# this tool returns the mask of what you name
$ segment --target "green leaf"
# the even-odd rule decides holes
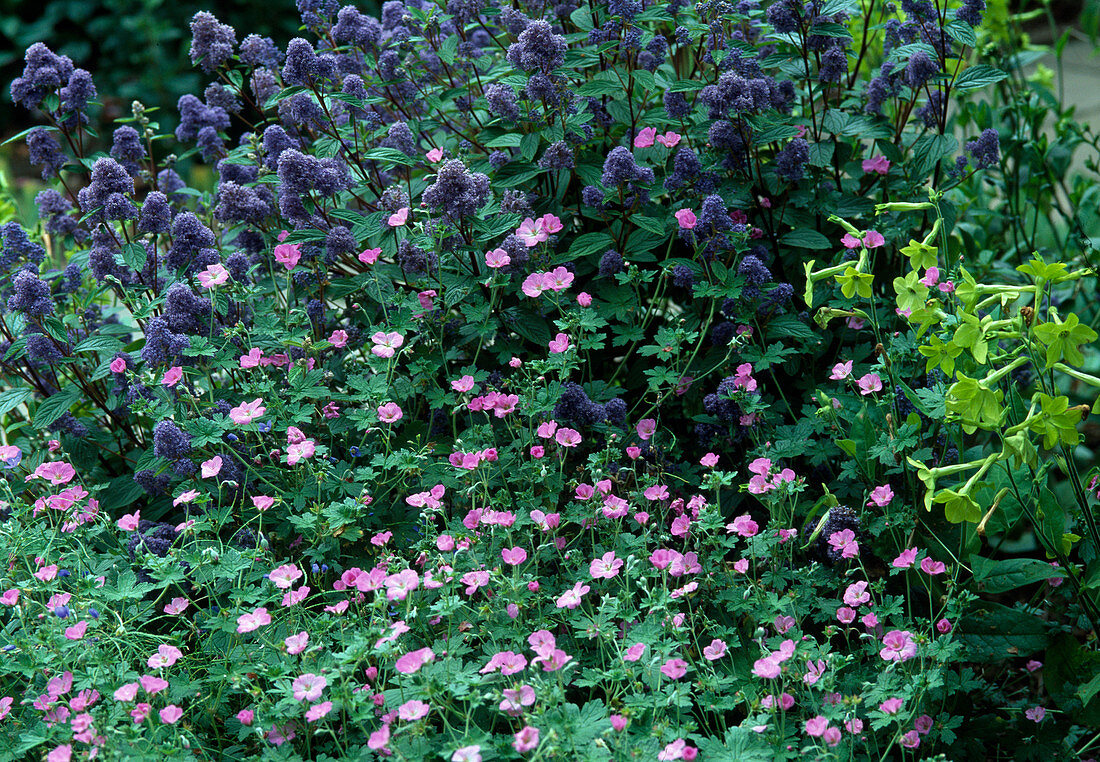
[[[1003,593],[1023,586],[1063,575],[1048,563],[1038,559],[1024,558],[1013,558],[998,561],[974,555],[970,558],[975,582],[981,586],[981,590],[988,593]]]
[[[635,214],[629,218],[632,223],[645,230],[661,236],[665,231],[665,225],[660,219]]]
[[[779,240],[781,244],[797,248],[801,248],[815,250],[833,249],[833,243],[824,235],[818,231],[806,228],[801,228],[790,231],[782,236]]]
[[[536,131],[523,136],[520,143],[520,151],[525,161],[532,161],[537,152],[541,136]]]
[[[492,148],[517,147],[521,144],[523,136],[516,133],[508,133],[486,141],[485,146]]]
[[[0,392],[0,416],[6,414],[20,405],[33,395],[33,390],[28,388],[17,388]]]
[[[97,335],[91,336],[83,340],[73,349],[73,353],[104,351],[114,352],[120,350],[122,346],[122,342],[117,337]]]
[[[994,603],[985,603],[983,609],[972,612],[959,620],[958,631],[972,658],[978,661],[992,662],[1029,656],[1045,648],[1049,640],[1047,624],[1038,617],[1023,611]]]
[[[958,147],[958,142],[954,137],[942,135],[923,135],[913,143],[912,150],[913,157],[912,168],[913,177],[922,179],[932,172],[942,159],[954,153]]]
[[[366,152],[365,158],[374,160],[385,163],[398,164],[407,166],[411,166],[415,164],[416,160],[408,156],[399,150],[387,147],[376,147]]]
[[[622,84],[617,81],[612,81],[600,79],[593,79],[581,85],[575,92],[581,96],[601,96],[620,95],[624,93],[624,88]]]
[[[582,257],[590,255],[598,252],[600,253],[613,246],[614,240],[612,236],[603,232],[592,232],[583,234],[575,238],[570,246],[568,253],[571,258]]]
[[[985,88],[1007,78],[1007,73],[988,65],[974,65],[962,72],[956,80],[953,89],[959,93],[964,93]]]
[[[39,405],[34,414],[34,423],[37,428],[43,429],[48,427],[69,410],[81,397],[81,389],[74,384],[69,384],[65,388],[49,397]]]

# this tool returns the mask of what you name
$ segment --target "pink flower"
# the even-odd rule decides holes
[[[903,699],[898,697],[894,697],[884,701],[879,705],[878,709],[886,714],[898,714],[904,703]]]
[[[168,681],[152,675],[144,675],[139,678],[139,683],[144,690],[151,695],[161,692],[169,686]]]
[[[1030,720],[1036,723],[1040,723],[1044,719],[1046,712],[1045,708],[1041,706],[1037,706],[1025,711],[1025,717]]]
[[[307,632],[303,631],[296,635],[292,635],[285,638],[284,643],[287,649],[287,653],[291,655],[296,655],[304,651],[308,644],[309,636]]]
[[[210,460],[204,461],[201,465],[201,478],[211,478],[218,475],[220,473],[223,463],[221,456],[216,456]]]
[[[850,233],[846,233],[841,240],[842,245],[846,248],[850,249],[859,248],[861,244],[860,239],[854,236]]]
[[[169,667],[175,664],[178,659],[182,657],[182,651],[177,647],[166,644],[161,644],[158,648],[157,653],[150,656],[147,661],[148,668],[153,669],[161,667]]]
[[[269,496],[259,495],[251,496],[251,500],[254,506],[258,511],[263,512],[271,508],[274,504],[274,498]]]
[[[116,701],[123,702],[129,702],[134,700],[140,687],[139,683],[134,682],[126,684],[120,687],[114,692],[113,696]]]
[[[937,575],[945,572],[945,563],[941,562],[935,561],[929,557],[925,557],[920,564],[920,569],[924,572],[930,575]]]
[[[627,726],[627,719],[621,715],[617,714],[613,714],[609,719],[612,726],[615,731],[621,731]]]
[[[578,304],[582,307],[589,307],[592,302],[592,296],[586,292],[582,292],[577,295],[577,300]]]
[[[589,568],[590,574],[593,579],[609,579],[617,576],[624,563],[622,559],[618,559],[613,551],[608,551],[600,558],[592,561]]]
[[[570,428],[559,428],[555,435],[555,441],[560,445],[564,447],[574,447],[581,443],[582,437],[578,431]]]
[[[857,557],[859,554],[859,548],[858,544],[855,540],[855,533],[850,529],[846,529],[841,531],[831,533],[828,538],[828,544],[834,549],[840,552],[842,558],[848,559]]]
[[[723,657],[727,652],[728,647],[726,643],[719,639],[713,639],[710,644],[703,649],[703,657],[710,661],[714,661]]]
[[[43,582],[48,582],[52,580],[56,577],[59,568],[55,563],[41,567],[33,576]]]
[[[664,675],[670,679],[681,679],[686,673],[688,665],[685,660],[678,658],[673,658],[668,660],[661,666],[660,670]]]
[[[393,754],[387,748],[390,738],[390,732],[389,725],[384,724],[379,728],[371,733],[368,739],[368,748],[377,751],[381,751],[385,750],[385,754]]]
[[[498,269],[507,266],[511,261],[510,257],[504,249],[498,248],[485,254],[485,263],[489,268]]]
[[[547,213],[535,221],[547,234],[554,234],[560,232],[563,228],[561,221],[557,216]]]
[[[694,212],[689,209],[681,209],[673,213],[681,229],[689,230],[694,228],[697,223],[697,218]]]
[[[804,726],[806,734],[812,737],[822,737],[828,727],[828,721],[824,716],[818,715],[806,721]]]
[[[27,479],[40,478],[47,479],[51,484],[56,486],[67,483],[73,479],[75,475],[75,470],[72,465],[64,462],[47,462],[38,466],[33,474]]]
[[[838,621],[844,624],[850,624],[856,619],[857,613],[855,609],[845,606],[837,608],[836,617]]]
[[[830,380],[842,380],[846,378],[851,374],[853,361],[849,360],[848,361],[835,364],[829,377]]]
[[[314,705],[306,712],[305,717],[308,722],[313,722],[322,718],[331,712],[333,705],[331,701],[327,701]]]
[[[934,287],[938,284],[940,273],[939,268],[935,266],[927,268],[925,275],[920,279],[920,283],[930,288]]]
[[[166,724],[172,725],[179,721],[183,715],[183,711],[180,707],[170,704],[159,711],[159,716],[162,722]]]
[[[346,346],[348,338],[348,333],[342,329],[338,329],[333,331],[328,340],[330,344],[337,348],[342,348]]]
[[[549,287],[546,281],[546,273],[540,272],[536,272],[528,275],[521,285],[521,290],[527,297],[536,298],[545,290]]]
[[[426,647],[412,652],[405,653],[397,659],[395,666],[396,670],[403,674],[413,674],[426,664],[435,660],[435,655],[431,648]]]
[[[240,615],[237,620],[238,623],[237,632],[241,634],[253,631],[271,623],[271,618],[266,608],[261,607],[256,609],[252,612]]]
[[[286,564],[272,570],[268,575],[269,579],[274,583],[277,588],[285,590],[293,586],[294,582],[301,578],[303,574],[299,568],[294,564]]]
[[[642,419],[636,426],[636,431],[638,435],[643,441],[647,441],[655,434],[657,426],[655,419]]]
[[[407,222],[408,216],[410,211],[410,207],[403,207],[395,213],[390,215],[387,220],[387,224],[391,227],[399,227],[404,226]]]
[[[69,627],[64,630],[64,635],[66,639],[73,640],[79,640],[83,638],[86,632],[88,625],[88,621],[82,621],[70,627]]]
[[[380,421],[387,423],[395,423],[403,417],[403,411],[396,403],[388,402],[378,407],[377,411]]]
[[[404,337],[398,332],[385,332],[379,331],[372,335],[371,339],[374,345],[371,350],[374,355],[384,358],[388,358],[393,357],[397,349],[403,345],[404,341]]]
[[[879,507],[885,507],[890,503],[894,496],[894,494],[889,484],[876,487],[872,492],[868,505],[875,505]]]
[[[413,700],[405,701],[398,709],[398,718],[404,721],[409,722],[418,720],[426,716],[430,709],[429,704],[419,700]]]
[[[862,170],[866,173],[876,173],[882,175],[887,175],[891,162],[883,156],[879,156],[871,159],[866,159],[862,161]]]
[[[528,726],[524,726],[521,730],[515,733],[512,745],[518,753],[525,753],[533,750],[538,746],[539,742],[540,732],[538,728]]]
[[[439,147],[436,147],[426,153],[426,157],[430,163],[437,163],[443,158],[444,154],[443,149]]]
[[[140,519],[140,509],[131,514],[125,514],[122,518],[118,519],[116,523],[119,529],[123,531],[133,531],[138,528]]]
[[[372,249],[367,249],[357,255],[357,259],[364,264],[372,265],[376,263],[381,253],[381,248],[374,248]]]
[[[56,747],[49,752],[46,758],[47,762],[70,762],[73,750],[71,744],[64,744]]]
[[[669,149],[674,148],[681,141],[681,135],[672,131],[665,131],[667,132],[663,135],[656,136],[655,140]]]
[[[824,674],[827,665],[824,660],[819,659],[816,663],[807,659],[806,665],[807,671],[803,677],[803,682],[807,685],[811,686],[816,684]]]
[[[562,608],[575,609],[580,605],[581,599],[591,588],[581,582],[576,582],[573,588],[566,591],[556,599],[556,608]]]
[[[515,566],[524,563],[528,557],[527,551],[523,547],[515,546],[517,547],[507,548],[501,551],[502,558],[505,563]]]
[[[287,446],[287,465],[294,466],[303,459],[311,458],[315,453],[315,442],[311,439],[307,439],[299,443]]]
[[[263,352],[258,348],[251,348],[247,354],[240,356],[239,360],[241,369],[258,367],[261,363]]]
[[[653,146],[657,131],[656,127],[645,127],[640,129],[634,140],[634,147],[639,148],[647,148]]]
[[[125,372],[126,368],[126,361],[122,358],[115,358],[109,366],[112,373],[117,374],[121,374]]]
[[[863,245],[868,249],[876,248],[885,244],[885,240],[881,233],[873,230],[867,230],[863,236]]]
[[[844,602],[850,606],[857,607],[870,601],[870,595],[867,591],[868,581],[859,581],[849,585],[846,589],[843,598]]]
[[[714,453],[709,452],[700,459],[700,464],[706,467],[711,468],[718,464],[719,457]]]
[[[248,709],[243,709],[238,712],[236,716],[237,720],[243,725],[250,726],[254,719],[254,710]]]
[[[475,381],[473,377],[467,374],[456,380],[451,382],[452,389],[460,393],[469,391],[473,388]]]
[[[1033,672],[1039,669],[1043,666],[1043,662],[1036,660],[1029,660],[1025,665],[1025,669],[1029,672]]]
[[[570,345],[570,343],[568,335],[564,333],[558,333],[548,344],[551,354],[564,353]]]
[[[726,529],[728,533],[737,533],[740,537],[749,538],[755,536],[759,530],[759,526],[748,514],[744,514],[734,519],[734,521],[726,525]]]
[[[470,745],[456,750],[451,757],[451,762],[482,762],[482,756],[480,753],[481,745]]]
[[[311,673],[305,673],[293,680],[292,685],[294,698],[300,702],[315,701],[321,697],[323,691],[327,686],[328,682],[325,677]]]
[[[945,617],[936,622],[936,627],[937,631],[941,634],[946,634],[952,631],[953,627],[952,623],[948,620]]]
[[[880,376],[875,373],[868,373],[859,379],[857,383],[861,391],[861,395],[865,396],[875,392],[881,391],[883,387]]]
[[[797,623],[793,616],[778,615],[774,621],[774,626],[777,633],[781,635],[786,633],[792,627]]]
[[[573,283],[575,276],[563,266],[559,266],[543,274],[543,281],[545,288],[558,292],[565,290]]]
[[[915,730],[911,730],[903,734],[900,742],[903,747],[912,749],[913,748],[917,748],[920,744],[920,734]]]
[[[530,218],[526,218],[516,230],[515,235],[529,248],[535,247],[541,242],[546,241],[549,237],[547,232],[541,225]]]
[[[196,276],[204,288],[210,289],[222,284],[226,283],[229,277],[229,273],[223,265],[217,263],[208,266],[205,270],[198,272]]]
[[[183,378],[183,372],[181,367],[177,366],[173,366],[164,373],[160,383],[164,386],[171,387],[178,383]]]
[[[644,491],[644,496],[647,500],[654,501],[666,500],[669,496],[668,487],[664,485],[659,484],[651,486]]]
[[[232,421],[239,425],[246,425],[252,422],[266,413],[266,409],[261,398],[257,398],[251,402],[245,402],[231,409],[229,416]]]
[[[275,260],[284,266],[287,271],[293,270],[298,263],[301,257],[301,244],[289,244],[281,243],[274,248],[274,256]]]
[[[0,604],[8,606],[13,606],[17,603],[20,593],[18,589],[13,588],[6,590],[0,598]]]
[[[916,656],[917,646],[913,640],[910,631],[892,630],[883,637],[883,647],[880,651],[880,657],[887,661],[905,661]]]
[[[647,647],[645,643],[638,642],[628,648],[624,656],[624,661],[635,662],[641,658]]]
[[[918,548],[910,548],[903,551],[898,557],[893,560],[892,565],[894,568],[903,569],[911,567],[915,562],[918,551]]]

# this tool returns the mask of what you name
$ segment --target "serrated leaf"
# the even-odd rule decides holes
[[[44,429],[51,425],[69,410],[81,397],[81,390],[75,384],[69,384],[65,388],[49,397],[38,406],[34,415],[34,423],[37,428]]]
[[[790,231],[782,236],[779,240],[783,244],[794,247],[816,250],[821,250],[833,248],[833,244],[826,236],[819,232],[814,230],[804,228]]]
[[[119,339],[109,336],[95,335],[97,336],[91,336],[81,341],[73,350],[74,353],[98,351],[117,351],[121,349],[122,343]]]
[[[6,414],[20,405],[33,395],[33,390],[26,388],[17,388],[0,392],[0,416]]]
[[[570,257],[584,257],[599,252],[601,253],[614,245],[614,240],[611,235],[602,232],[584,233],[574,239],[569,249],[569,253]]]
[[[1007,73],[988,65],[975,65],[962,72],[956,80],[953,89],[959,93],[964,93],[985,88],[1007,78]]]

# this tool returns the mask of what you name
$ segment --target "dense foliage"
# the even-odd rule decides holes
[[[108,137],[87,130],[99,94],[91,74],[37,42],[9,93],[44,124],[21,135],[45,181],[36,226],[2,225],[0,351],[2,542],[10,561],[0,580],[0,719],[9,753],[59,760],[157,755],[219,759],[515,759],[1084,758],[1099,743],[1097,471],[1081,432],[1100,385],[1092,243],[1096,189],[1069,180],[1052,193],[1050,140],[1040,140],[1042,77],[1021,81],[1018,55],[1003,72],[978,53],[1004,44],[1004,13],[975,0],[949,6],[925,0],[815,0],[500,4],[486,0],[389,0],[377,18],[327,0],[299,1],[303,34],[283,46],[200,11],[191,21],[190,59],[211,84],[178,100],[177,157],[141,101]],[[216,191],[194,190],[176,170],[188,157],[216,168]],[[1060,118],[1054,147],[1096,146],[1092,132]]]

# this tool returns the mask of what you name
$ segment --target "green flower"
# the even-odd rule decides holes
[[[1079,347],[1097,340],[1098,334],[1088,326],[1081,324],[1076,314],[1070,313],[1063,322],[1052,321],[1034,326],[1034,332],[1041,342],[1047,346],[1046,365],[1047,370],[1063,358],[1072,365],[1083,365],[1084,357]]]

